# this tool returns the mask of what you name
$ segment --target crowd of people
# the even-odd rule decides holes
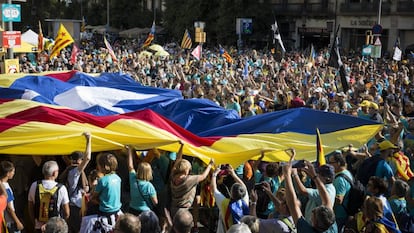
[[[136,81],[149,86],[180,90],[184,98],[206,98],[227,109],[237,111],[241,118],[292,108],[305,107],[363,118],[385,124],[383,130],[361,148],[348,147],[340,148],[326,157],[327,164],[315,165],[308,161],[295,161],[295,149],[286,150],[291,156],[290,162],[247,161],[235,169],[228,165],[203,164],[199,159],[183,155],[182,147],[176,153],[154,149],[136,152],[132,146],[128,146],[122,151],[103,152],[92,156],[90,142],[93,136],[85,132],[86,144],[85,152],[74,152],[60,164],[48,158],[36,162],[44,177],[33,182],[28,190],[28,219],[23,221],[23,214],[16,211],[12,187],[7,183],[14,177],[17,160],[3,161],[0,165],[0,175],[5,191],[0,190],[0,197],[7,197],[7,201],[0,198],[0,208],[5,209],[5,218],[9,231],[42,232],[198,232],[198,222],[215,232],[412,232],[414,227],[414,175],[411,171],[414,157],[414,138],[411,132],[414,128],[414,67],[408,63],[381,59],[375,60],[358,56],[343,57],[349,90],[343,88],[338,70],[328,66],[329,54],[327,49],[320,49],[316,56],[309,56],[302,52],[292,52],[278,56],[267,51],[246,50],[242,52],[228,49],[231,59],[222,56],[224,49],[205,49],[200,60],[179,48],[170,50],[170,56],[142,55],[137,45],[127,42],[114,45],[116,59],[108,53],[106,48],[98,47],[92,42],[83,42],[75,63],[71,63],[71,50],[63,49],[60,56],[49,62],[45,53],[35,61],[28,56],[21,56],[21,68],[25,72],[76,70],[89,73],[122,72],[130,74]],[[357,200],[354,194],[359,181],[365,186],[363,193]],[[205,209],[213,209],[206,215]],[[62,173],[58,169],[67,168]]]

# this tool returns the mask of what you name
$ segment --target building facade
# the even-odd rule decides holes
[[[272,3],[275,14],[280,26],[282,37],[287,38],[291,43],[290,47],[293,49],[302,49],[306,48],[311,44],[319,48],[328,46],[333,37],[335,29],[339,27],[338,34],[343,51],[348,52],[360,52],[366,41],[366,33],[373,29],[374,25],[381,25],[382,29],[381,33],[374,36],[374,43],[379,36],[382,47],[382,53],[391,52],[397,39],[400,38],[400,45],[402,49],[409,45],[414,44],[414,2],[410,0],[303,0],[273,0]]]

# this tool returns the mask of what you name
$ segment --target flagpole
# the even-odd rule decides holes
[[[13,59],[14,57],[13,50],[13,46],[11,46],[11,47],[7,49],[9,59]],[[13,31],[13,22],[10,20],[8,23],[8,31]],[[8,4],[12,4],[12,0],[8,0]]]
[[[107,0],[107,27],[109,31],[110,22],[110,18],[109,5],[109,0]]]
[[[382,0],[379,0],[379,4],[378,17],[378,25],[382,24],[381,23],[381,18],[382,4]]]

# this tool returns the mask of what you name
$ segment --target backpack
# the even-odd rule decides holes
[[[37,181],[37,183],[35,195],[35,218],[42,222],[46,222],[50,219],[48,218],[59,216],[58,205],[57,200],[58,202],[58,194],[60,189],[63,185],[59,183],[55,185],[56,186],[49,190],[44,188],[42,181]]]
[[[357,180],[358,180],[366,187],[371,176],[375,176],[376,169],[378,164],[381,160],[384,160],[379,156],[373,156],[369,158],[364,160],[360,166],[357,172]]]
[[[339,174],[334,177],[343,177],[351,186],[351,187],[348,193],[348,202],[346,207],[343,203],[342,205],[349,216],[354,216],[359,210],[364,202],[366,193],[365,192],[365,188],[359,180],[355,179],[351,180],[349,177],[342,173]]]
[[[287,225],[291,233],[297,233],[297,231],[296,226],[288,219],[290,218],[285,218],[281,219],[282,222]]]

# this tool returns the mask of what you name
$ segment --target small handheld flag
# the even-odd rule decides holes
[[[285,48],[282,40],[281,37],[278,26],[276,19],[275,22],[272,26],[272,30],[274,33],[273,43],[275,44],[275,40],[277,40],[281,47],[283,52],[286,52],[286,49]]]
[[[220,52],[221,56],[225,58],[228,63],[232,63],[233,61],[232,57],[228,53],[224,48],[220,47]]]
[[[60,24],[60,26],[57,35],[55,39],[55,43],[53,47],[52,51],[50,55],[50,59],[51,59],[58,55],[61,50],[74,42],[74,40],[70,34],[66,29],[63,24]]]
[[[202,55],[202,45],[199,44],[192,52],[191,54],[198,60],[200,60]]]
[[[118,62],[118,60],[115,54],[113,49],[112,48],[110,44],[107,40],[105,36],[104,37],[104,43],[106,47],[108,50],[109,54],[110,54],[113,61],[114,62]]]
[[[149,33],[147,38],[143,44],[142,48],[143,47],[149,47],[147,46],[151,45],[152,41],[154,40],[155,34],[155,21],[154,21],[151,28],[150,33]]]
[[[320,133],[318,127],[316,130],[317,136],[316,140],[317,152],[317,159],[316,157],[317,166],[321,166],[326,164],[326,161],[324,153],[322,144],[321,139]]]
[[[38,51],[41,52],[44,50],[44,43],[41,23],[39,20],[38,24],[39,22],[39,27],[38,42]]]
[[[75,64],[77,61],[77,55],[79,51],[79,49],[77,45],[75,43],[73,46],[70,60],[72,64]]]
[[[192,46],[192,42],[190,34],[187,29],[186,29],[184,33],[181,45],[182,50],[183,49],[190,49]]]
[[[400,48],[400,45],[399,36],[396,40],[394,47],[394,49],[393,60],[397,61],[401,61],[402,56],[402,52]]]

